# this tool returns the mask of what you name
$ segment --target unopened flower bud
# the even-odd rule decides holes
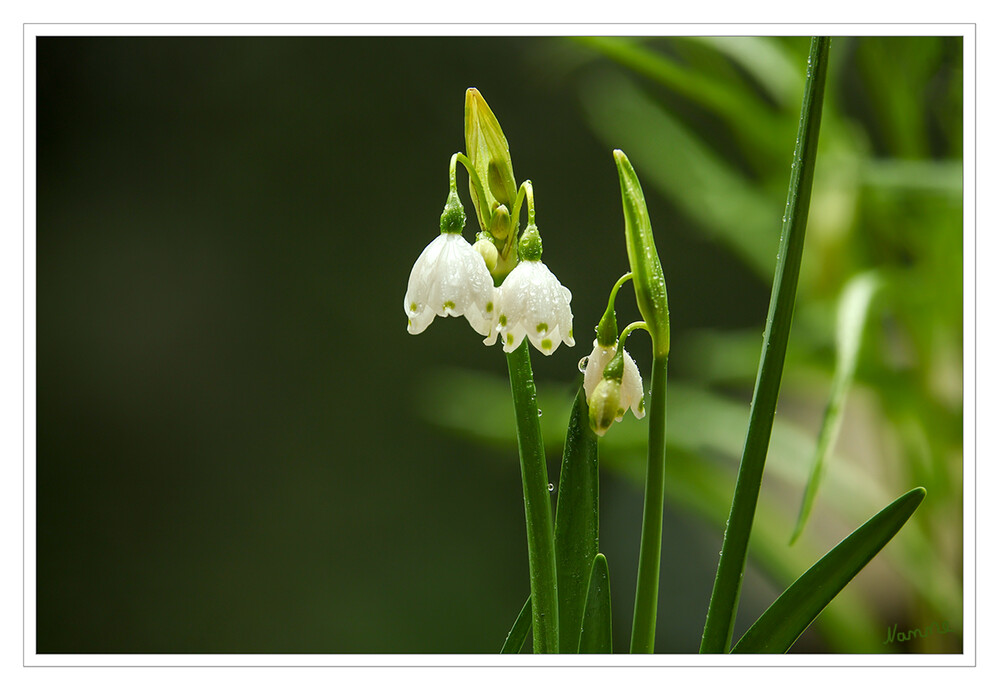
[[[620,394],[621,382],[612,378],[603,378],[597,385],[589,399],[589,417],[591,429],[599,436],[603,436],[614,422],[623,417],[624,411],[621,407]]]
[[[473,244],[473,248],[482,256],[489,271],[492,272],[496,267],[499,257],[499,253],[493,242],[485,237],[481,232],[479,239]]]

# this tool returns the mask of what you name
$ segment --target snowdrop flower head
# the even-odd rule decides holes
[[[485,342],[490,345],[498,335],[501,339],[504,351],[509,353],[519,347],[525,337],[544,355],[551,355],[563,342],[571,347],[575,344],[572,327],[571,292],[563,286],[546,265],[540,261],[541,251],[541,241],[535,225],[531,224],[526,228],[520,241],[520,262],[507,276],[499,289],[497,326],[493,336]]]
[[[642,377],[635,361],[625,349],[623,353],[623,370],[620,382],[620,415],[614,410],[616,421],[623,419],[624,411],[630,408],[637,419],[641,419],[645,416],[643,384]],[[588,402],[592,399],[597,388],[604,377],[605,371],[617,352],[617,345],[603,346],[595,339],[593,350],[586,360],[583,385]]]
[[[461,235],[466,215],[453,189],[441,218],[441,233],[422,252],[412,268],[403,305],[408,318],[408,333],[416,334],[422,333],[437,316],[465,316],[472,328],[482,336],[494,334],[497,294],[483,255],[474,249]]]

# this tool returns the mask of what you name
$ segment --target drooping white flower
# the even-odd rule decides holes
[[[408,333],[416,334],[422,333],[437,316],[465,316],[472,328],[481,335],[495,338],[497,291],[483,257],[457,232],[443,232],[425,248],[416,261],[410,275],[404,305],[408,320]]]
[[[519,263],[505,279],[499,289],[497,326],[491,338],[486,340],[487,345],[493,343],[497,335],[501,338],[504,351],[511,352],[518,347],[526,336],[535,347],[545,355],[551,355],[563,342],[569,346],[575,345],[572,331],[571,292],[563,286],[546,265],[539,260],[524,260]]]
[[[630,408],[637,419],[645,417],[643,384],[640,372],[634,360],[625,348],[623,355],[624,364],[620,387],[619,409],[614,411],[615,421],[621,421],[626,410]],[[598,340],[594,340],[593,350],[586,360],[583,385],[588,402],[592,403],[594,392],[602,379],[606,367],[617,351],[617,344],[608,346],[600,345]]]

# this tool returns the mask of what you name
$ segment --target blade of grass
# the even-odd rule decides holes
[[[925,488],[919,487],[909,491],[874,516],[831,550],[781,594],[749,629],[732,650],[733,653],[784,653],[829,603],[884,547],[902,527],[921,503],[926,494]]]
[[[744,132],[749,140],[763,146],[779,140],[784,130],[781,115],[766,106],[753,91],[740,85],[722,82],[707,74],[690,69],[667,54],[655,51],[628,37],[575,37],[575,41],[600,53],[621,65],[666,87],[725,118],[736,131]]]
[[[795,300],[814,172],[830,39],[826,37],[814,37],[811,43],[804,95],[780,244],[756,385],[754,390],[745,445],[706,620],[700,653],[726,653],[729,647],[746,563],[749,541],[773,424]]]
[[[581,621],[581,626],[578,638],[578,653],[583,654],[612,654],[612,623],[609,573],[606,557],[602,554],[597,554],[594,559],[588,580],[584,615]]]
[[[529,595],[519,614],[507,636],[500,653],[503,654],[518,654],[522,649],[526,641],[527,636],[531,629],[532,610],[531,601],[531,596]]]
[[[870,304],[880,284],[880,279],[875,272],[867,272],[852,278],[845,287],[839,303],[837,322],[837,350],[835,371],[832,386],[824,413],[810,472],[803,496],[798,518],[790,540],[793,545],[803,530],[811,511],[819,486],[824,474],[826,462],[838,435],[843,416],[845,399],[854,377]]]
[[[586,589],[590,571],[599,548],[599,485],[597,439],[589,424],[585,393],[580,385],[573,405],[567,430],[559,481],[557,506],[555,520],[555,549],[559,612],[560,650],[567,654],[576,649],[586,598]]]

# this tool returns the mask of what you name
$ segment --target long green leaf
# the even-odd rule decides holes
[[[529,595],[517,618],[507,636],[501,651],[502,654],[517,654],[521,651],[532,626],[532,615],[531,596]]]
[[[869,520],[830,551],[790,586],[763,614],[750,628],[731,651],[734,653],[784,653],[828,604],[870,561],[895,536],[921,503],[926,494],[925,488],[919,487],[906,493]]]
[[[609,572],[606,557],[602,554],[597,554],[594,559],[588,580],[585,611],[582,621],[578,641],[578,651],[582,654],[612,654],[612,623]]]
[[[588,422],[588,411],[584,390],[580,387],[575,398],[566,435],[559,481],[555,526],[555,543],[560,635],[560,649],[564,654],[576,649],[586,598],[586,588],[590,570],[599,548],[599,485],[597,439]]]
[[[836,364],[832,387],[826,406],[808,481],[804,492],[797,522],[790,540],[793,545],[802,532],[812,509],[825,468],[825,464],[837,437],[842,422],[845,398],[854,379],[870,303],[880,284],[880,279],[875,272],[867,272],[852,278],[844,289],[839,305],[837,321],[837,345]]]
[[[700,649],[701,653],[725,653],[729,649],[748,551],[748,546],[774,419],[794,305],[814,173],[830,39],[826,37],[814,37],[811,44],[797,143],[795,148],[780,245],[756,384],[751,405],[750,420],[728,523],[710,602]]]

